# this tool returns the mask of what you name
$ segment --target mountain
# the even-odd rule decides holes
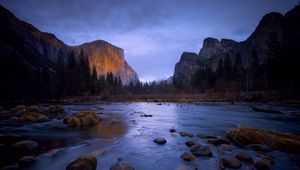
[[[30,24],[20,20],[17,18],[9,11],[0,5],[0,20],[1,24],[0,31],[0,46],[1,54],[0,58],[2,65],[7,59],[11,60],[13,58],[25,67],[26,70],[41,70],[47,69],[55,72],[54,64],[60,56],[66,59],[72,50],[75,54],[79,54],[81,50],[86,54],[91,68],[95,66],[98,75],[106,74],[107,72],[111,72],[115,75],[120,77],[124,85],[127,84],[131,81],[139,81],[138,77],[135,71],[127,63],[124,58],[124,50],[104,41],[99,40],[77,46],[68,46],[54,35],[50,33],[42,32]]]
[[[214,71],[216,71],[218,64],[222,58],[223,63],[227,55],[233,64],[236,56],[240,55],[242,59],[242,64],[244,68],[247,68],[252,61],[251,55],[254,50],[256,51],[260,66],[263,65],[268,59],[268,43],[271,37],[279,43],[285,55],[285,59],[287,62],[296,63],[299,61],[300,45],[300,5],[298,5],[284,15],[276,12],[273,12],[265,15],[261,20],[253,33],[246,40],[239,42],[228,39],[223,39],[219,40],[211,37],[204,39],[203,46],[200,50],[199,54],[183,52],[179,62],[175,65],[174,76],[174,82],[181,85],[189,84],[193,76],[198,69],[205,67],[210,67]]]

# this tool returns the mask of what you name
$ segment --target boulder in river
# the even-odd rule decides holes
[[[79,157],[75,160],[71,162],[71,163],[67,165],[66,170],[96,170],[97,166],[97,159],[94,155],[90,154],[86,155],[83,155]]]
[[[166,143],[167,142],[165,138],[157,137],[159,138],[156,138],[152,141],[160,145],[162,145]]]
[[[19,165],[21,168],[25,168],[31,166],[36,160],[34,157],[30,156],[25,156],[20,159],[19,160]]]
[[[179,157],[182,159],[186,161],[194,161],[196,158],[196,156],[190,152],[185,152]]]
[[[212,153],[208,146],[202,146],[198,149],[191,152],[196,156],[201,156],[212,157],[213,154]]]
[[[242,152],[238,153],[235,157],[236,158],[239,160],[248,164],[253,164],[254,162],[252,157],[248,154],[244,152]]]
[[[48,111],[49,115],[57,115],[63,113],[64,113],[64,107],[59,105],[52,105],[48,107]]]
[[[195,141],[191,140],[186,142],[185,141],[185,145],[188,147],[192,147],[191,146],[199,144]]]
[[[193,134],[191,134],[187,132],[180,132],[179,134],[183,137],[191,137],[189,138],[193,137]]]
[[[249,127],[240,127],[235,129],[229,130],[226,134],[226,136],[231,140],[237,144],[242,145],[259,144],[268,146],[274,149],[286,152],[298,154],[300,153],[300,136],[282,132],[277,132],[259,129],[257,129]]]
[[[97,125],[102,119],[96,112],[92,111],[82,111],[80,112],[75,114],[75,115],[68,117],[64,118],[63,122],[69,126],[69,127],[74,128],[88,128]]]
[[[222,151],[232,151],[233,147],[232,145],[228,144],[221,144],[220,146],[219,144],[219,149]]]
[[[212,145],[218,146],[222,144],[230,144],[230,142],[225,139],[221,138],[218,138],[214,139],[210,139],[209,138],[208,143],[214,144]]]
[[[173,128],[168,131],[172,133],[176,132],[176,129]]]
[[[130,164],[126,162],[119,162],[115,164],[110,167],[110,170],[135,170],[135,168]]]
[[[18,122],[27,123],[32,123],[39,122],[48,121],[49,119],[46,115],[38,113],[39,112],[28,112],[30,113],[26,113],[20,117],[19,116]]]
[[[233,169],[237,169],[241,167],[242,165],[241,161],[240,161],[234,157],[230,156],[224,156],[221,161],[225,167],[231,168]]]
[[[18,142],[14,144],[13,144],[12,148],[13,152],[17,158],[19,158],[23,156],[30,156],[36,153],[37,149],[38,149],[39,145],[37,142],[29,140],[26,140]]]

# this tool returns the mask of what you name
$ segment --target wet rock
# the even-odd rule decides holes
[[[30,166],[34,163],[36,159],[34,157],[30,156],[26,156],[22,157],[19,161],[19,165],[21,168],[25,168]]]
[[[39,122],[47,121],[50,119],[47,116],[36,112],[31,112],[23,114],[20,118],[19,116],[18,122],[28,123],[32,123]]]
[[[210,139],[209,138],[208,143],[214,144],[212,145],[218,146],[222,144],[230,144],[230,142],[225,139],[219,138],[215,139]]]
[[[173,128],[168,131],[172,133],[176,132],[176,129],[173,129]]]
[[[190,152],[185,152],[179,157],[182,159],[186,161],[192,161],[196,159],[196,156]]]
[[[217,139],[219,137],[212,135],[207,135],[203,137],[206,139]]]
[[[226,133],[227,137],[234,142],[238,144],[243,145],[257,144],[269,146],[271,148],[282,151],[292,153],[299,154],[300,152],[300,136],[282,132],[277,132],[259,129],[257,129],[249,127],[242,127],[230,130]]]
[[[135,170],[135,168],[130,164],[126,162],[119,162],[115,164],[110,167],[110,170]]]
[[[199,144],[195,144],[197,145],[193,145],[190,147],[190,151],[193,152],[198,150],[199,148],[200,150],[201,145]]]
[[[103,119],[99,116],[98,116],[96,112],[90,111],[84,111],[77,113],[70,117],[64,118],[63,122],[69,126],[69,127],[74,128],[89,128],[98,124]]]
[[[239,160],[246,163],[251,164],[255,163],[254,162],[252,157],[248,154],[244,152],[239,152],[241,153],[238,153],[235,157]]]
[[[185,144],[187,147],[191,147],[191,146],[199,144],[195,141],[192,140],[190,141],[185,142]]]
[[[233,146],[228,144],[221,144],[219,147],[220,150],[223,151],[231,151],[233,148]]]
[[[223,160],[221,160],[224,166],[229,168],[236,169],[240,168],[242,165],[241,161],[240,161],[237,159],[231,156],[226,156],[221,159]]]
[[[37,142],[29,140],[25,140],[23,141],[18,142],[14,144],[13,144],[12,148],[13,152],[17,158],[19,158],[23,156],[29,156],[34,154],[37,150],[39,146]]]
[[[50,115],[58,115],[64,113],[64,107],[59,105],[51,105],[50,107],[49,105],[48,112]]]
[[[183,137],[191,137],[189,138],[193,137],[193,134],[191,134],[187,132],[180,132],[179,134]]]
[[[80,169],[87,170],[96,170],[97,164],[97,160],[95,156],[93,155],[83,155],[77,158],[77,159],[73,161],[69,164],[67,165],[66,170],[82,170]]]
[[[14,114],[19,115],[25,114],[28,110],[28,108],[26,106],[22,105],[17,105],[16,107],[11,109],[11,110]]]
[[[11,145],[15,143],[20,141],[21,140],[21,136],[14,134],[2,134],[4,135],[0,135],[0,143],[7,145]]]
[[[18,122],[19,120],[19,118],[15,116],[12,116],[8,119],[13,122]]]
[[[274,158],[271,156],[267,155],[263,155],[261,158],[261,162],[262,161],[270,165],[276,164],[275,163]]]
[[[158,137],[160,138],[156,138],[152,141],[160,145],[162,145],[166,143],[167,142],[165,138],[164,138]]]
[[[271,152],[272,150],[273,149],[268,146],[259,144],[253,144],[251,145],[247,145],[247,147],[256,151],[267,152]]]
[[[212,153],[208,146],[203,146],[198,149],[192,152],[195,156],[201,156],[212,157],[213,154]]]

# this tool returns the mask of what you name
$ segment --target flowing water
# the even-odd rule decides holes
[[[98,162],[97,169],[109,169],[110,166],[120,160],[128,162],[133,165],[136,169],[146,170],[161,169],[175,169],[182,166],[189,166],[198,167],[198,169],[217,169],[219,156],[217,148],[213,146],[209,145],[213,153],[213,158],[198,157],[195,161],[189,162],[181,160],[180,155],[184,152],[189,150],[184,143],[189,140],[195,140],[203,145],[208,145],[206,140],[196,137],[197,134],[202,135],[213,135],[224,136],[227,130],[244,125],[271,130],[289,132],[300,135],[300,109],[293,107],[276,107],[285,113],[283,114],[275,114],[255,112],[247,105],[208,104],[161,103],[163,104],[151,103],[116,103],[106,104],[88,105],[69,105],[65,106],[66,113],[71,114],[83,110],[95,110],[101,117],[110,118],[111,122],[103,123],[89,130],[80,130],[82,131],[68,129],[59,119],[54,119],[48,122],[25,125],[12,126],[7,124],[0,126],[0,133],[12,133],[21,135],[39,142],[41,146],[41,152],[45,153],[38,156],[38,161],[29,169],[44,170],[64,169],[68,164],[82,154],[98,152],[97,158]],[[270,167],[273,169],[295,169],[300,168],[300,158],[299,156],[277,151],[267,153],[275,158],[275,164]],[[194,134],[194,138],[182,137],[177,133],[169,133],[170,128],[175,128],[177,132],[184,131]],[[158,145],[153,142],[154,137],[163,137],[167,139],[166,145]],[[258,159],[259,154],[254,151],[240,148],[236,150],[248,152],[254,159]],[[146,114],[153,115],[152,117],[141,117],[137,112],[142,112]],[[241,169],[249,169],[245,164]]]

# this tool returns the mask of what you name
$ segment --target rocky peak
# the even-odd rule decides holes
[[[219,40],[215,38],[209,37],[205,39],[204,38],[203,44],[203,48],[213,48],[218,46],[219,44]]]
[[[268,38],[271,33],[280,33],[280,31],[282,28],[283,15],[280,13],[275,12],[271,12],[271,13],[265,15],[261,20],[255,30],[252,34],[246,41],[247,42],[253,43],[258,43],[265,42]],[[277,35],[278,37],[279,39],[281,35]]]
[[[183,52],[181,56],[180,61],[187,61],[185,62],[190,61],[192,61],[193,62],[198,60],[198,55],[196,53],[188,52]]]

